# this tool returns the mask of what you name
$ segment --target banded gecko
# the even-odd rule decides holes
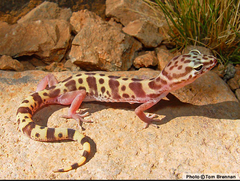
[[[79,161],[66,168],[56,170],[55,172],[65,172],[76,168],[84,164],[91,150],[90,145],[85,136],[77,130],[66,128],[51,128],[37,125],[32,119],[33,114],[41,107],[48,104],[52,104],[71,105],[68,111],[68,115],[64,116],[66,118],[72,118],[78,121],[91,122],[84,119],[87,114],[83,114],[77,111],[83,101],[121,102],[138,103],[143,103],[135,109],[135,113],[142,121],[146,123],[146,128],[151,122],[156,115],[145,115],[144,111],[148,109],[157,103],[171,91],[178,89],[190,83],[211,69],[216,65],[217,61],[214,56],[201,54],[198,50],[193,50],[186,54],[178,56],[172,59],[160,73],[157,77],[149,79],[140,79],[106,75],[102,73],[92,72],[79,73],[68,78],[58,83],[56,79],[52,74],[48,74],[39,84],[36,91],[26,98],[20,105],[17,111],[16,119],[19,125],[20,130],[26,135],[32,139],[38,141],[44,141],[75,140],[82,144],[83,148],[83,152]]]

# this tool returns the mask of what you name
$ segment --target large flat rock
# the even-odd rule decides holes
[[[80,145],[75,142],[44,143],[31,140],[20,132],[16,120],[16,110],[25,97],[35,90],[38,83],[48,73],[40,71],[12,72],[0,71],[0,97],[1,103],[0,116],[1,120],[0,133],[1,144],[0,151],[0,178],[5,179],[171,179],[182,178],[184,173],[240,173],[239,169],[240,159],[240,108],[239,103],[227,86],[215,73],[210,72],[200,78],[193,83],[171,94],[148,111],[150,113],[155,113],[163,120],[150,125],[147,129],[143,129],[144,123],[135,115],[134,110],[137,106],[126,103],[103,103],[99,102],[85,103],[80,107],[88,110],[91,114],[87,119],[91,119],[95,123],[83,123],[83,132],[89,139],[92,149],[92,153],[87,163],[78,169],[63,173],[55,173],[51,171],[73,163],[80,158]],[[38,124],[53,127],[63,127],[79,129],[78,125],[75,120],[61,118],[62,115],[67,113],[68,107],[53,105],[42,109],[35,114],[34,119]],[[146,70],[142,71],[110,73],[140,78],[157,76],[158,72]],[[60,81],[73,74],[69,72],[53,73]]]

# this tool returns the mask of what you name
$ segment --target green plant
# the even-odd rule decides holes
[[[201,45],[211,49],[215,55],[219,56],[221,61],[225,64],[230,61],[233,63],[240,63],[240,13],[239,15],[240,7],[240,0],[164,0],[155,0],[156,4],[148,0],[145,0],[153,9],[159,11],[163,11],[167,21],[170,29],[169,34],[171,38],[171,41],[175,42],[177,49],[183,49],[187,45]]]

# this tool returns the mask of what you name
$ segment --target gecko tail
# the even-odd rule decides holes
[[[88,142],[86,137],[78,131],[74,130],[75,132],[72,139],[73,140],[77,141],[82,144],[83,148],[83,152],[79,161],[75,163],[70,166],[63,168],[55,170],[52,171],[54,172],[67,172],[71,170],[76,169],[84,164],[85,164],[86,161],[89,155],[91,150],[90,143]]]

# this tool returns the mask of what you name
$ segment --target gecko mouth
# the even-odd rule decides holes
[[[217,63],[218,62],[216,58],[213,58],[213,63],[206,69],[211,70]]]
[[[213,60],[213,65],[210,67],[212,68],[216,65],[218,61],[217,60],[215,57]]]

